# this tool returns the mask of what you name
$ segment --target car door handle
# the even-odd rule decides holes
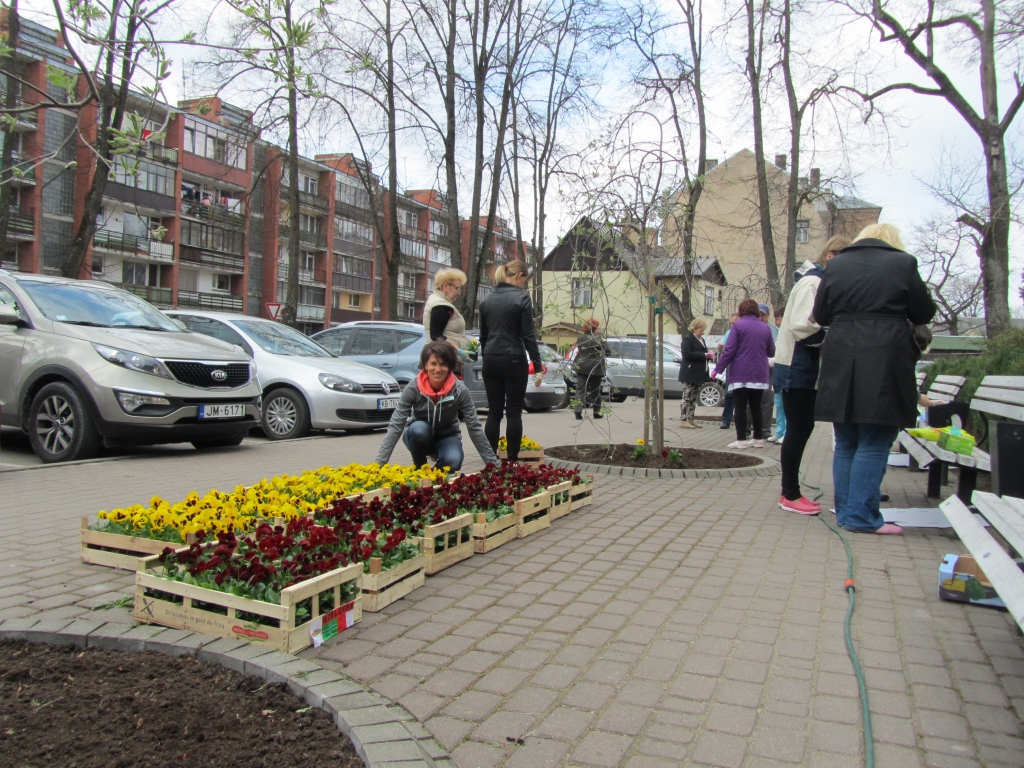
[[[392,364],[388,363],[381,363],[379,367],[382,368],[389,368],[393,367]]]

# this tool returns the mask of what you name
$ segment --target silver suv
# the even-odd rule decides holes
[[[261,405],[255,366],[243,351],[220,341],[185,331],[138,296],[97,281],[82,281],[28,274],[12,274],[0,269],[0,403],[3,424],[24,429],[36,454],[46,463],[90,458],[104,442],[135,445],[191,441],[197,448],[238,445],[251,428],[259,425]]]

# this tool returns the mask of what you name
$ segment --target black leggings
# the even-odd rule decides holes
[[[799,472],[805,447],[813,431],[816,396],[816,389],[793,389],[783,392],[783,405],[787,421],[786,432],[781,451],[781,470],[782,494],[787,500],[795,501],[802,496],[800,488]]]
[[[527,361],[525,357],[504,355],[484,355],[483,357],[482,373],[489,408],[484,430],[491,447],[496,451],[501,433],[501,423],[503,416],[507,417],[506,434],[508,459],[517,460],[523,432],[522,414],[529,377]]]
[[[763,425],[762,412],[762,399],[765,391],[761,389],[751,389],[744,387],[737,387],[733,392],[735,407],[734,416],[737,438],[738,442],[746,439],[747,423],[747,408],[749,404],[751,418],[753,426],[753,439],[762,439],[762,429]]]

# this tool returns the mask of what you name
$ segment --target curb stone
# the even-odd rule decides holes
[[[81,619],[37,619],[29,617],[9,619],[0,623],[0,638],[55,645],[69,645],[130,652],[153,651],[179,656],[189,656],[272,682],[282,682],[290,693],[312,707],[321,708],[331,714],[340,732],[350,739],[357,753],[368,768],[455,768],[446,751],[408,711],[337,673],[321,666],[313,660],[303,659],[249,643],[152,625],[133,625]]]
[[[781,473],[781,465],[778,460],[767,456],[758,456],[762,463],[748,467],[725,469],[660,469],[640,468],[605,465],[597,465],[571,461],[545,456],[545,462],[553,467],[578,470],[582,473],[587,473],[669,479],[730,478],[745,477],[770,477]]]

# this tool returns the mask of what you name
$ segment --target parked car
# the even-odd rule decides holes
[[[185,332],[142,298],[99,281],[82,281],[31,274],[12,274],[0,269],[0,404],[3,423],[26,431],[34,452],[46,463],[88,459],[105,443],[136,445],[190,442],[198,448],[238,445],[252,426],[259,424],[261,395],[255,365],[242,351],[226,343]]]
[[[391,375],[366,365],[336,358],[331,352],[293,328],[280,323],[236,314],[194,311],[172,310],[165,314],[183,323],[191,331],[239,346],[254,360],[259,369],[263,396],[262,426],[267,438],[274,440],[292,439],[307,435],[311,429],[339,429],[363,431],[386,426],[398,404],[400,385]]]
[[[394,376],[402,386],[416,378],[419,371],[419,357],[427,337],[422,325],[404,322],[372,321],[355,321],[313,334],[311,338],[336,354],[348,359],[375,366],[387,371],[394,371]],[[540,387],[528,386],[525,403],[526,409],[531,412],[563,408],[568,404],[569,398],[560,367],[556,368],[546,359],[549,369]],[[465,365],[464,380],[477,408],[486,408],[487,403],[482,377],[482,363],[470,362]],[[550,349],[551,360],[561,364],[566,362]],[[470,336],[476,336],[476,332],[470,331]]]
[[[539,344],[541,356],[548,369],[539,386],[535,386],[533,376],[528,384],[523,407],[529,413],[544,412],[566,408],[570,401],[570,394],[565,379],[565,373],[568,369],[566,361],[553,350],[543,344]],[[482,372],[482,362],[478,361],[466,366],[465,379],[477,408],[487,409],[487,401]],[[468,331],[470,338],[479,339],[479,331]]]
[[[612,402],[623,402],[629,396],[643,396],[646,378],[647,338],[627,337],[612,337],[605,340],[612,351],[606,361],[606,374],[612,389],[611,398]],[[677,347],[665,344],[662,351],[664,363],[664,384],[666,397],[679,399],[682,395],[682,384],[678,379],[680,365],[682,361],[681,352]],[[699,395],[701,406],[714,407],[722,404],[726,392],[720,383],[710,380],[702,388]],[[575,359],[576,351],[574,347],[569,356],[570,363]]]

